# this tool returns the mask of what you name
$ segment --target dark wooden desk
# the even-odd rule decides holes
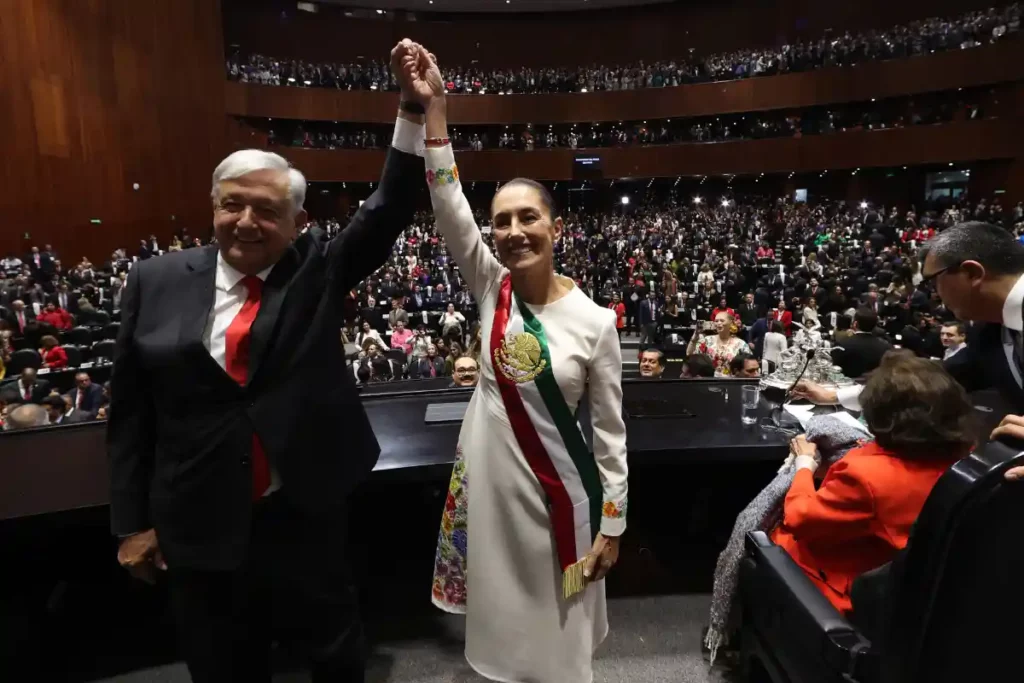
[[[677,402],[695,414],[693,418],[627,419],[629,460],[632,467],[652,465],[683,465],[699,463],[781,460],[786,452],[785,440],[778,433],[741,425],[739,393],[743,380],[625,380],[624,403],[640,398],[660,398]],[[106,462],[105,423],[97,422],[0,434],[0,520],[32,516],[106,505],[109,501]],[[428,404],[469,401],[471,389],[451,389],[398,394],[366,393],[362,399],[382,449],[373,475],[374,480],[447,481],[454,458],[460,423],[426,425],[423,420]],[[589,418],[584,401],[580,414],[586,438],[590,440]],[[767,418],[770,408],[764,404],[761,411]]]

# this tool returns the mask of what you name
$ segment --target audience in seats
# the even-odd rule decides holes
[[[510,65],[505,69],[446,66],[443,74],[447,91],[458,94],[520,94],[628,90],[775,75],[836,66],[852,66],[866,62],[929,54],[939,51],[970,48],[1014,36],[1020,28],[1020,3],[967,13],[951,19],[933,17],[890,28],[859,33],[844,32],[766,49],[749,49],[706,55],[690,53],[671,60],[612,66],[581,66],[535,69]],[[342,63],[313,63],[295,59],[281,59],[255,54],[244,55],[236,52],[225,62],[228,80],[268,85],[378,91],[397,90],[397,82],[386,64],[378,62]]]
[[[874,439],[851,451],[829,467],[819,487],[815,488],[814,475],[821,462],[815,444],[800,437],[792,442],[797,472],[785,500],[783,520],[771,535],[774,542],[784,548],[825,596],[841,611],[851,610],[850,591],[854,578],[889,561],[906,545],[912,526],[935,482],[954,462],[967,455],[974,446],[973,409],[964,389],[937,364],[905,352],[889,352],[876,372],[871,375],[860,397],[864,418]]]
[[[656,348],[651,348],[643,351],[641,355],[639,369],[640,376],[645,378],[660,379],[664,373],[665,367],[665,356],[664,352]]]
[[[878,322],[878,315],[868,307],[858,309],[853,322],[853,334],[841,341],[841,346],[837,346],[832,352],[833,363],[841,368],[845,376],[853,378],[863,377],[879,366],[885,353],[892,348],[890,343],[875,333]]]

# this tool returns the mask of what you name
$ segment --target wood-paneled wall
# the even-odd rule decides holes
[[[85,255],[94,259],[105,258],[116,246],[133,246],[139,238],[154,232],[164,240],[183,223],[200,235],[210,223],[209,181],[213,167],[224,151],[223,35],[219,0],[12,0],[0,8],[0,129],[4,137],[3,168],[0,180],[0,253],[24,251],[31,244],[53,243],[68,268]]]
[[[725,114],[861,101],[1024,80],[1024,39],[968,50],[787,75],[665,88],[579,94],[523,95],[455,95],[449,97],[449,120],[456,125],[621,121]],[[388,123],[394,119],[399,95],[391,93],[261,85],[225,82],[225,105],[228,113],[239,116]]]

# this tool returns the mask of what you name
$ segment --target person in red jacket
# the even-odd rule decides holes
[[[734,319],[738,317],[735,311],[728,306],[726,297],[722,296],[720,299],[718,306],[712,311],[711,320],[716,320],[719,313],[726,313],[734,318]]]
[[[777,320],[782,324],[784,332],[787,337],[790,337],[792,333],[792,321],[793,317],[791,312],[785,308],[784,302],[780,301],[779,308],[773,308],[769,314],[769,320]]]
[[[42,348],[39,349],[43,367],[54,369],[60,369],[68,366],[68,358],[64,349],[60,347],[57,338],[51,335],[46,335],[41,338]]]
[[[45,308],[37,317],[37,322],[47,323],[59,330],[70,330],[73,326],[73,321],[71,316],[66,310],[59,308],[52,302],[46,304]]]
[[[972,427],[972,406],[964,389],[938,364],[905,352],[889,352],[860,395],[864,418],[874,437],[833,464],[816,490],[813,475],[819,463],[816,446],[800,436],[792,445],[798,469],[784,502],[783,520],[771,539],[785,550],[836,608],[846,613],[851,610],[850,592],[855,579],[865,572],[886,564],[907,544],[912,527],[938,478],[955,462],[969,454],[976,440]]]
[[[616,317],[616,327],[619,338],[621,339],[623,330],[625,326],[625,319],[626,313],[624,304],[621,300],[621,296],[617,292],[613,294],[612,301],[608,304],[608,308],[614,310]]]

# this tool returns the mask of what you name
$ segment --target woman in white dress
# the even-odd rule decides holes
[[[621,410],[621,359],[614,312],[597,305],[567,278],[555,275],[552,246],[563,230],[549,193],[533,180],[507,182],[492,200],[491,221],[497,259],[485,244],[462,190],[447,132],[444,90],[436,63],[424,52],[418,66],[439,99],[426,113],[426,168],[436,223],[479,306],[482,331],[481,375],[462,424],[455,468],[441,526],[431,598],[440,609],[466,613],[466,657],[472,668],[488,679],[513,683],[590,683],[593,652],[607,634],[604,576],[617,559],[620,536],[626,527],[627,479],[625,428]],[[593,435],[592,451],[585,442],[575,414],[586,389]]]

